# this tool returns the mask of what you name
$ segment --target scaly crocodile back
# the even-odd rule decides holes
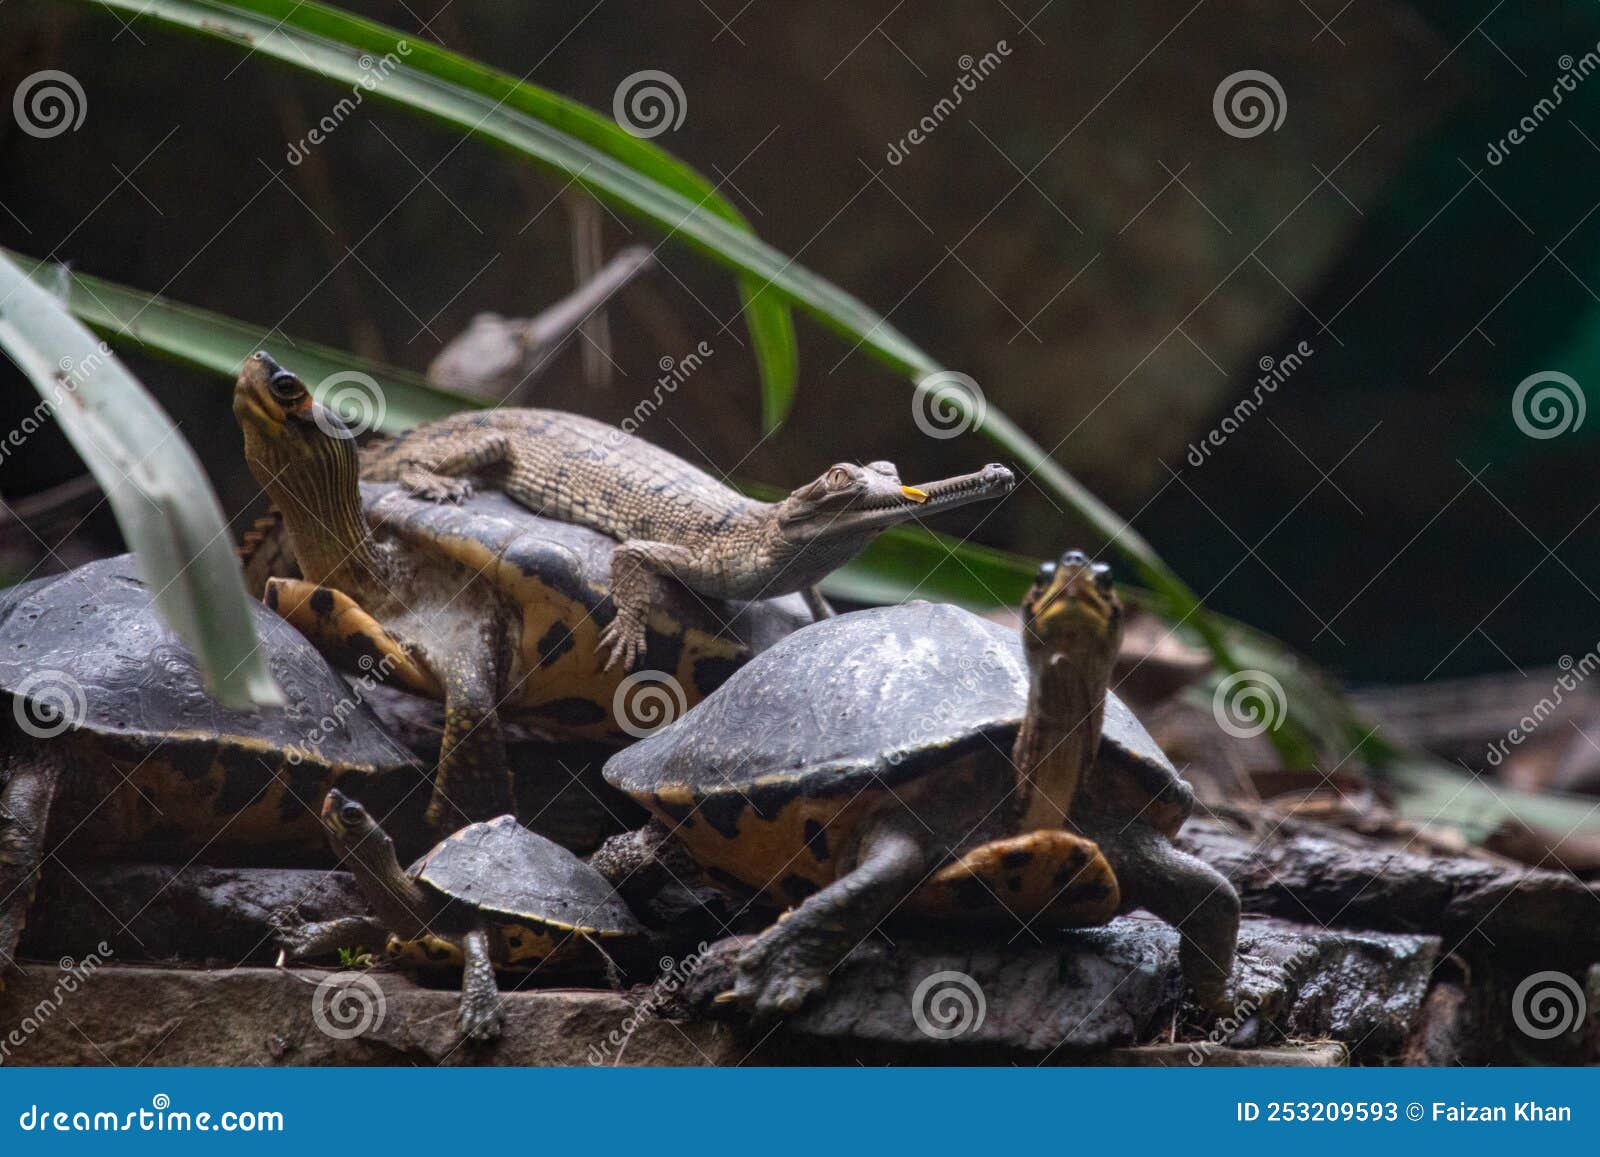
[[[434,457],[485,428],[505,433],[512,445],[508,463],[487,467],[476,476],[483,485],[499,488],[537,514],[583,525],[620,540],[639,539],[691,542],[724,536],[735,524],[756,520],[766,506],[745,497],[670,452],[605,423],[567,412],[530,408],[504,408],[487,411],[469,411],[424,424],[363,453],[362,476],[369,481],[398,481],[405,468],[417,459]]]

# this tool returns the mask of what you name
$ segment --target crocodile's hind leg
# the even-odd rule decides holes
[[[1044,829],[983,844],[942,868],[917,892],[916,903],[941,913],[983,917],[1010,912],[1024,920],[1041,914],[1054,925],[1091,926],[1105,923],[1115,915],[1121,901],[1117,877],[1095,842],[1062,829]]]
[[[402,461],[398,480],[409,493],[431,501],[461,502],[473,493],[473,483],[466,476],[508,461],[511,456],[510,440],[505,432],[490,427],[438,434],[420,445]]]
[[[445,722],[433,792],[425,817],[436,830],[452,832],[464,825],[514,812],[513,784],[497,709],[501,695],[500,628],[493,622],[480,629],[476,646],[462,646],[430,663],[444,688]]]
[[[820,621],[834,616],[835,612],[821,592],[820,587],[812,586],[803,589],[801,593],[803,598],[815,621]]]
[[[62,767],[56,748],[46,742],[23,757],[13,757],[0,797],[0,978],[15,967],[15,952],[36,893],[50,812]]]

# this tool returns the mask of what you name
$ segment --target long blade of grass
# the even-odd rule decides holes
[[[251,612],[221,506],[191,448],[140,382],[59,301],[9,260],[0,255],[0,344],[44,398],[40,410],[51,412],[106,494],[161,615],[191,650],[214,698],[236,708],[283,703],[282,697],[257,642]]]

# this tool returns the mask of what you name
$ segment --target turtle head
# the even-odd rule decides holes
[[[323,802],[320,818],[324,827],[335,842],[344,845],[354,845],[381,830],[363,805],[335,788],[329,791]]]
[[[356,452],[354,434],[337,414],[317,402],[301,379],[278,364],[267,352],[259,351],[247,358],[237,379],[232,408],[244,434],[251,468],[262,485],[279,472],[306,471],[326,463],[355,462]]]
[[[1046,561],[1040,568],[1022,606],[1024,646],[1031,663],[1065,661],[1102,684],[1109,680],[1111,668],[1121,642],[1123,615],[1108,566],[1093,562],[1080,551],[1069,551],[1057,561]]]
[[[311,581],[326,582],[352,560],[365,560],[370,545],[360,507],[358,450],[353,432],[337,414],[316,401],[303,381],[261,350],[247,358],[236,381],[232,409],[244,435],[245,455],[250,471],[285,517],[301,569]]]
[[[785,539],[798,545],[826,537],[868,537],[891,526],[931,513],[1003,494],[1015,483],[1011,470],[993,463],[976,472],[916,486],[904,485],[893,462],[875,461],[864,466],[846,462],[836,463],[811,482],[793,491],[777,508],[778,524]]]

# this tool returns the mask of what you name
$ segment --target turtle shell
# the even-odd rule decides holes
[[[679,719],[613,756],[603,769],[607,782],[637,797],[668,795],[682,799],[852,794],[876,783],[892,785],[924,775],[977,748],[1009,751],[1026,709],[1029,677],[1018,632],[951,605],[914,602],[839,615],[800,630],[753,659],[713,695]],[[1163,830],[1177,830],[1192,805],[1192,793],[1129,708],[1108,692],[1097,776],[1106,802]]]
[[[95,561],[66,573],[30,581],[0,592],[0,693],[66,711],[75,728],[132,744],[181,745],[184,741],[301,752],[307,761],[356,770],[381,771],[413,766],[413,760],[306,639],[267,608],[252,604],[254,626],[273,675],[286,697],[285,708],[231,709],[210,698],[190,651],[160,618],[131,554]]]
[[[412,878],[446,896],[508,923],[522,922],[603,937],[628,936],[643,930],[612,886],[601,874],[567,849],[524,828],[512,815],[490,821],[471,824],[441,841],[408,870]]]

